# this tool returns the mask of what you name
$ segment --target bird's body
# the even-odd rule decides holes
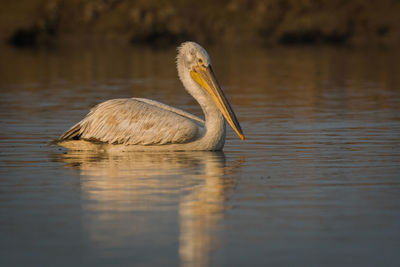
[[[185,42],[179,49],[177,60],[178,75],[187,90],[199,103],[205,115],[205,121],[182,110],[151,100],[139,98],[117,99],[109,100],[94,107],[85,118],[73,126],[59,138],[58,144],[67,148],[75,150],[137,151],[159,150],[221,150],[225,142],[225,117],[242,139],[244,138],[236,118],[228,102],[222,92],[213,74],[207,52],[197,44],[192,42]]]
[[[94,107],[88,115],[81,121],[75,125],[63,135],[64,142],[60,143],[65,147],[76,150],[85,148],[90,150],[98,148],[106,150],[126,151],[167,150],[221,150],[224,144],[225,138],[225,123],[222,115],[212,124],[207,127],[215,129],[205,134],[206,130],[205,121],[189,113],[152,100],[136,98],[130,98],[126,99],[115,99],[104,102]]]

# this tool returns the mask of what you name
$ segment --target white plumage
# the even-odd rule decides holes
[[[225,140],[225,117],[243,141],[244,137],[235,115],[215,78],[207,52],[200,46],[193,42],[185,42],[178,48],[177,65],[179,77],[186,89],[199,103],[205,115],[205,121],[186,112],[152,100],[138,98],[120,99],[109,100],[94,107],[87,116],[64,133],[58,140],[59,145],[76,150],[114,150],[118,151],[137,150],[222,150]]]

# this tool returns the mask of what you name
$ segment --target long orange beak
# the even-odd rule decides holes
[[[243,141],[245,138],[240,125],[237,119],[235,114],[217,81],[211,66],[198,65],[194,67],[190,73],[192,78],[211,95],[212,99],[214,100],[222,114],[230,125],[235,131],[241,139]]]

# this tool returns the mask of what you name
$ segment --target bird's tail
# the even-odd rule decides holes
[[[76,140],[80,139],[81,133],[80,134],[81,127],[80,123],[77,123],[64,133],[60,136],[60,138],[56,140],[58,142],[68,140]]]

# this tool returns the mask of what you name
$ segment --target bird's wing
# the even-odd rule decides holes
[[[150,104],[150,105],[154,105],[169,111],[171,111],[180,115],[188,118],[194,121],[195,121],[201,125],[205,125],[205,121],[196,116],[184,111],[162,103],[157,101],[143,98],[132,98],[132,99]]]
[[[59,141],[68,140],[75,140],[80,139],[103,142],[113,144],[140,145],[156,145],[180,143],[186,143],[194,140],[200,136],[203,125],[202,120],[192,115],[185,112],[154,101],[133,98],[131,99],[115,99],[104,102],[94,107],[86,117],[68,130],[60,137]]]

